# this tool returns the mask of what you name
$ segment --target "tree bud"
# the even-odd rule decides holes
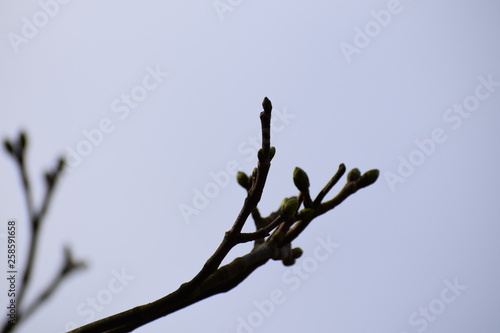
[[[366,172],[361,176],[357,182],[360,189],[368,186],[374,183],[377,179],[379,175],[379,170],[375,169],[373,169]]]
[[[266,97],[265,97],[262,104],[263,108],[265,113],[270,113],[272,109],[272,105],[270,100]]]
[[[359,169],[358,168],[354,168],[348,173],[347,177],[347,181],[351,182],[352,181],[356,181],[360,178],[361,174]]]
[[[296,259],[302,256],[303,254],[303,250],[299,247],[297,247],[292,249],[291,255],[293,259]]]
[[[308,177],[304,170],[298,167],[297,166],[294,170],[293,175],[293,180],[295,185],[298,189],[300,192],[307,193],[310,185]]]
[[[276,151],[275,147],[270,147],[269,150],[269,160],[272,160],[276,152]],[[260,160],[261,162],[264,158],[264,153],[262,148],[258,150],[258,154],[257,154],[259,162]]]
[[[275,155],[276,151],[276,148],[273,146],[271,146],[270,149],[270,160],[272,160]]]
[[[247,189],[249,185],[249,179],[247,175],[243,172],[242,171],[238,171],[236,176],[238,184],[244,188]]]
[[[282,215],[285,219],[289,219],[293,217],[297,210],[299,206],[299,202],[297,197],[292,197],[288,198],[285,198],[282,202],[280,210]]]

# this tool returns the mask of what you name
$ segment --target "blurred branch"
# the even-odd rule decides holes
[[[21,277],[15,297],[16,311],[16,315],[15,324],[8,320],[4,323],[0,332],[5,333],[13,331],[18,324],[25,320],[49,298],[64,279],[67,276],[73,271],[78,269],[84,267],[83,262],[77,262],[72,257],[69,248],[65,248],[65,261],[63,266],[59,273],[51,283],[40,294],[31,304],[24,306],[24,299],[26,292],[32,280],[32,273],[35,262],[35,258],[39,240],[40,230],[52,198],[57,183],[62,173],[65,164],[63,158],[59,159],[57,166],[52,170],[45,173],[45,182],[46,188],[40,209],[36,211],[33,201],[33,196],[26,164],[26,153],[28,142],[27,135],[22,131],[16,141],[4,140],[4,147],[8,154],[14,159],[19,170],[26,202],[29,223],[28,246],[28,256],[25,268],[20,273]]]
[[[53,279],[51,283],[40,293],[22,313],[22,317],[28,317],[40,307],[53,294],[68,275],[75,271],[86,267],[86,264],[82,261],[76,261],[73,257],[71,251],[69,247],[64,247],[64,262],[60,269],[58,273]],[[18,314],[17,320],[20,321],[20,317]]]
[[[279,209],[266,217],[262,217],[257,207],[262,195],[271,162],[276,150],[270,146],[271,120],[272,105],[267,96],[262,103],[264,111],[260,114],[262,133],[262,147],[258,152],[258,164],[250,177],[242,172],[237,173],[237,182],[248,192],[243,205],[231,229],[225,233],[223,240],[213,255],[209,258],[200,271],[192,280],[181,285],[177,290],[166,296],[151,303],[145,304],[94,322],[71,331],[69,333],[129,332],[141,326],[214,295],[231,290],[244,280],[256,269],[271,260],[281,260],[285,266],[293,265],[303,252],[300,248],[292,248],[291,243],[310,223],[315,218],[333,209],[358,190],[374,183],[378,179],[379,170],[370,170],[361,176],[358,169],[351,170],[346,184],[335,197],[325,202],[322,201],[336,183],[340,180],[347,169],[342,163],[336,173],[320,192],[313,202],[310,196],[308,175],[301,169],[296,167],[293,174],[293,180],[299,191],[299,196],[284,199]],[[248,254],[237,258],[228,264],[220,266],[223,260],[234,246],[249,241],[254,241],[254,247]],[[242,229],[250,214],[254,220],[257,231],[249,233],[241,233]],[[304,208],[299,210],[303,203]]]

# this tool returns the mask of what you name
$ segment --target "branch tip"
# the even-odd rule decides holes
[[[295,185],[300,192],[305,193],[309,192],[309,188],[310,184],[308,176],[306,172],[302,169],[296,166],[293,172],[293,180]]]
[[[262,104],[264,111],[266,114],[270,115],[272,110],[272,104],[270,100],[266,97],[265,97]]]
[[[357,180],[357,184],[359,189],[366,187],[375,183],[378,178],[379,174],[379,170],[375,169],[373,169],[366,172]]]

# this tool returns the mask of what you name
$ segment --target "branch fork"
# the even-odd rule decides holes
[[[4,147],[6,151],[15,161],[20,173],[27,208],[29,237],[28,259],[24,271],[20,271],[20,280],[15,297],[16,309],[17,310],[15,322],[6,321],[1,328],[0,332],[5,333],[10,332],[20,323],[25,320],[42,305],[51,296],[52,296],[62,282],[73,272],[85,267],[84,261],[75,260],[69,247],[64,247],[64,261],[61,267],[50,283],[41,291],[31,303],[25,304],[25,297],[26,291],[32,280],[33,266],[34,268],[39,239],[40,231],[58,181],[64,169],[65,163],[64,159],[60,158],[56,166],[51,170],[45,173],[45,194],[39,209],[36,209],[33,200],[31,184],[26,165],[26,154],[28,143],[27,135],[21,131],[17,139],[13,141],[6,139],[4,141]]]
[[[345,164],[341,164],[331,179],[312,201],[309,191],[309,180],[306,173],[300,168],[294,169],[293,180],[299,191],[298,196],[284,199],[280,208],[266,217],[262,217],[257,207],[262,195],[272,160],[275,154],[276,149],[270,145],[272,103],[266,96],[262,104],[264,109],[260,114],[262,134],[262,146],[258,153],[258,164],[250,176],[240,171],[236,177],[239,185],[245,189],[247,194],[242,207],[231,228],[226,232],[220,245],[195,277],[190,281],[181,285],[177,290],[158,300],[94,322],[69,332],[74,333],[130,332],[138,327],[216,294],[229,291],[240,283],[256,269],[271,260],[281,260],[286,267],[292,265],[304,252],[299,248],[293,248],[291,244],[311,222],[315,218],[333,209],[358,190],[374,183],[378,176],[378,170],[371,170],[355,179],[351,177],[337,195],[328,201],[323,200],[346,172]],[[234,246],[254,240],[253,249],[246,255],[236,258],[228,264],[220,266],[223,260]],[[256,231],[243,234],[242,229],[250,215],[254,220]],[[300,209],[301,204],[304,208]]]
[[[265,217],[261,216],[258,207],[276,149],[270,145],[272,103],[266,96],[262,104],[263,110],[260,114],[262,137],[262,145],[257,154],[258,162],[250,177],[240,170],[236,176],[238,184],[244,188],[247,194],[242,207],[232,226],[225,234],[219,246],[196,275],[173,292],[157,300],[93,322],[69,332],[76,333],[130,332],[139,327],[211,296],[231,290],[248,277],[254,270],[272,260],[281,260],[285,266],[292,266],[303,253],[302,249],[292,247],[292,243],[315,218],[333,209],[358,190],[374,183],[377,179],[379,174],[378,170],[371,170],[361,175],[358,169],[351,170],[348,175],[347,182],[337,195],[327,201],[323,200],[346,172],[345,164],[340,164],[337,171],[313,200],[309,188],[309,179],[305,171],[297,167],[293,173],[293,181],[298,190],[298,195],[284,199],[278,209]],[[17,301],[21,303],[26,285],[29,283],[40,226],[47,210],[52,193],[64,167],[64,162],[61,158],[56,168],[45,174],[47,191],[40,210],[35,211],[32,200],[30,186],[25,166],[25,148],[27,144],[26,135],[22,133],[16,143],[6,140],[4,144],[7,151],[17,162],[21,173],[32,230],[32,240],[27,268],[22,279],[22,285]],[[59,283],[71,272],[83,267],[83,262],[74,260],[68,247],[65,251],[65,262],[56,278],[22,314],[19,319],[32,313],[46,299],[53,293]],[[252,241],[255,242],[252,250],[244,256],[238,257],[228,264],[221,266],[222,262],[235,246]],[[241,232],[250,215],[254,221],[255,232]],[[14,326],[5,325],[2,333],[10,332]]]

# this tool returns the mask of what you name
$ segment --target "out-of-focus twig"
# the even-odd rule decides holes
[[[26,292],[32,280],[33,270],[36,258],[36,252],[38,248],[40,230],[49,207],[57,184],[62,174],[65,164],[64,159],[60,158],[55,168],[45,173],[45,193],[39,210],[35,208],[30,180],[27,171],[26,154],[28,143],[28,139],[25,132],[21,132],[16,140],[12,141],[8,139],[4,139],[4,147],[7,152],[15,161],[20,173],[27,208],[28,222],[28,256],[24,271],[20,272],[21,277],[15,297],[16,309],[16,318],[14,324],[10,320],[5,322],[0,332],[5,333],[13,331],[18,324],[28,318],[34,311],[40,307],[47,298],[51,296],[64,278],[68,276],[71,272],[84,267],[84,263],[73,259],[68,247],[65,251],[65,262],[62,268],[51,283],[46,287],[32,303],[26,306],[24,304]]]

